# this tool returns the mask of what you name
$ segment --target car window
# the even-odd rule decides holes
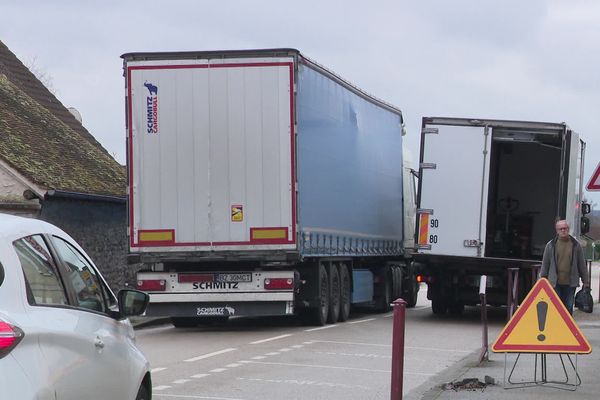
[[[44,240],[41,235],[34,235],[14,241],[13,245],[17,253],[26,280],[28,301],[32,305],[66,305],[68,302],[64,288],[56,272],[56,265]]]
[[[59,256],[64,262],[67,268],[65,280],[70,284],[74,291],[76,296],[76,306],[100,312],[107,312],[102,291],[102,286],[99,277],[89,261],[72,245],[59,237],[54,236],[52,242]]]

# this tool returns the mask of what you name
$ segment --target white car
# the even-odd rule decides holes
[[[151,399],[151,379],[148,361],[136,346],[134,332],[127,316],[143,314],[148,302],[148,294],[134,290],[121,290],[116,298],[88,256],[72,238],[60,229],[44,221],[0,214],[0,398],[20,400],[106,399],[117,400]]]

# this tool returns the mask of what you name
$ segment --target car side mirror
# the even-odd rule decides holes
[[[581,217],[581,221],[580,228],[581,234],[585,234],[589,232],[590,230],[590,219],[587,217]]]
[[[146,293],[141,291],[130,289],[124,289],[119,291],[118,296],[118,302],[119,312],[122,317],[137,316],[143,314],[146,310],[147,306],[149,302],[149,295]]]

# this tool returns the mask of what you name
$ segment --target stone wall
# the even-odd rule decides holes
[[[58,197],[50,197],[43,201],[42,208],[39,218],[58,226],[74,238],[83,248],[91,258],[115,293],[128,283],[131,287],[135,287],[135,266],[128,266],[126,260],[128,248],[126,230],[127,223],[125,202],[98,201],[74,199]]]

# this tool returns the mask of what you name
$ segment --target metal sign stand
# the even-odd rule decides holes
[[[577,354],[575,354],[575,364],[571,358],[571,354],[563,353],[557,353],[560,360],[564,376],[564,380],[548,380],[547,365],[547,353],[535,353],[534,372],[532,381],[520,381],[516,382],[512,380],[515,370],[520,358],[523,353],[518,353],[517,357],[515,361],[508,377],[506,376],[508,363],[507,358],[507,353],[505,353],[504,378],[503,389],[509,389],[533,387],[543,385],[563,390],[574,391],[581,385],[581,379],[578,373],[577,362]],[[575,375],[575,382],[572,381],[573,376],[569,376],[563,356],[565,354]],[[538,379],[538,362],[540,367]]]

